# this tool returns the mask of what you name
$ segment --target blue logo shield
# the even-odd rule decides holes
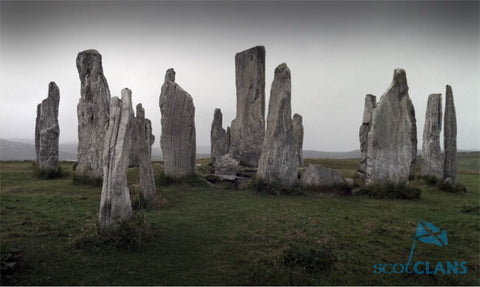
[[[441,229],[437,227],[430,223],[423,221],[419,221],[416,232],[415,239],[428,244],[434,244],[440,246],[447,246],[448,242],[447,235],[445,230],[441,231]]]
[[[417,240],[428,244],[434,244],[441,247],[448,245],[448,240],[446,231],[441,229],[430,223],[423,221],[419,220],[416,232],[409,259],[407,264],[410,264],[415,246],[415,243]]]

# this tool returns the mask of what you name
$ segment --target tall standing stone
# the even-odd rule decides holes
[[[39,161],[40,157],[39,152],[40,154],[40,122],[41,108],[42,104],[41,103],[37,105],[37,107],[35,129],[35,142],[36,162],[36,166],[39,166]]]
[[[58,120],[58,112],[60,97],[59,89],[55,82],[49,82],[48,97],[42,101],[42,103],[37,106],[37,114],[35,132],[36,164],[40,170],[49,171],[58,171],[58,158],[59,134],[60,132]]]
[[[220,158],[227,153],[228,153],[230,144],[230,135],[222,126],[222,115],[221,110],[217,108],[214,112],[214,118],[212,122],[211,129],[211,158],[213,162]]]
[[[265,48],[262,46],[257,46],[236,54],[235,58],[236,74],[236,96],[237,100],[236,109],[236,117],[231,124],[231,138],[230,151],[235,159],[237,159],[243,165],[257,167],[259,158],[262,151],[262,146],[265,134]]]
[[[369,94],[365,96],[364,110],[362,124],[360,127],[359,135],[360,143],[361,159],[359,171],[359,175],[362,180],[365,180],[365,176],[367,161],[368,137],[368,133],[370,129],[372,118],[373,110],[376,106],[376,96]]]
[[[451,86],[447,85],[446,88],[446,98],[444,120],[444,148],[445,152],[444,165],[444,175],[443,177],[444,181],[448,182],[455,185],[457,181],[457,143],[456,141],[457,131],[456,114],[452,90]]]
[[[152,133],[151,124],[151,120],[144,118],[144,110],[141,104],[136,105],[137,113],[135,118],[134,118],[131,138],[132,144],[131,142],[130,157],[130,167],[140,166],[139,150],[144,143],[146,139],[141,137],[140,133],[140,129],[145,129],[145,137],[148,137],[148,142],[150,143],[149,148],[149,152],[151,155],[151,145],[153,145],[155,138]],[[143,119],[138,115],[142,116],[143,114]]]
[[[393,81],[381,98],[379,102],[373,110],[371,125],[367,138],[367,151],[366,184],[377,183],[386,183],[388,182],[396,184],[407,182],[413,171],[415,164],[415,160],[417,149],[416,124],[414,108],[408,94],[408,88],[406,74],[403,69],[396,69],[394,73]]]
[[[257,177],[271,184],[278,184],[287,189],[293,187],[298,181],[298,168],[299,164],[293,128],[293,121],[291,117],[291,80],[290,71],[286,64],[281,64],[275,70],[275,74],[271,89],[267,122],[267,128],[263,146],[263,150],[258,164]]]
[[[192,97],[177,84],[175,82],[175,72],[172,68],[166,71],[165,80],[161,90],[160,102],[162,133],[160,142],[163,154],[165,165],[165,175],[174,178],[181,178],[193,174],[195,169],[196,149],[196,140],[194,116],[195,110]]]
[[[78,164],[76,168],[77,175],[89,176],[99,178],[103,176],[103,165],[102,161],[104,145],[104,140],[109,121],[109,113],[110,93],[107,81],[103,74],[102,59],[101,55],[95,50],[86,50],[78,54],[76,61],[77,68],[81,84],[81,97],[77,106],[78,126]]]
[[[145,111],[141,104],[136,105],[136,116],[133,122],[133,126],[132,133],[137,140],[135,149],[139,167],[139,172],[140,184],[143,196],[148,201],[153,200],[156,194],[154,175],[151,160],[151,147],[152,141],[151,128],[151,124],[149,120],[145,118]]]
[[[123,221],[127,220],[132,215],[132,210],[128,185],[127,180],[127,173],[129,162],[130,140],[133,117],[133,112],[131,98],[131,91],[123,88],[121,101],[118,97],[112,97],[110,104],[110,119],[108,128],[105,135],[105,145],[103,155],[103,182],[100,207],[99,218],[100,225],[104,228],[115,228]]]
[[[293,130],[295,142],[295,147],[297,158],[298,158],[299,166],[302,166],[303,162],[303,139],[304,135],[303,120],[302,116],[296,113],[293,117]]]
[[[422,162],[421,173],[425,176],[433,176],[439,180],[443,180],[443,162],[440,145],[440,134],[442,127],[442,98],[441,94],[431,94],[428,98],[425,120],[423,135],[422,156]]]

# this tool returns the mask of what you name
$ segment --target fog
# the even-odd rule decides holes
[[[421,149],[425,111],[428,95],[432,93],[445,93],[445,85],[452,85],[456,105],[459,149],[480,149],[480,43],[479,2],[414,2],[377,1],[373,2],[270,2],[201,1],[185,2],[125,2],[106,1],[102,2],[14,2],[2,1],[0,23],[0,139],[33,139],[37,103],[47,97],[49,81],[55,81],[60,89],[60,105],[59,110],[60,142],[77,142],[77,123],[76,106],[80,97],[80,82],[75,62],[78,52],[93,48],[102,53],[104,73],[113,96],[119,96],[125,86],[132,90],[134,106],[141,101],[145,109],[146,117],[151,119],[157,147],[160,139],[160,111],[158,102],[165,71],[172,66],[176,72],[176,82],[192,95],[196,109],[197,145],[210,145],[210,128],[215,107],[222,109],[225,128],[234,119],[236,107],[234,55],[258,44],[266,47],[266,89],[267,105],[275,66],[286,62],[292,73],[292,112],[302,114],[305,132],[304,149],[331,151],[347,151],[359,148],[358,132],[361,122],[365,95],[371,93],[379,98],[391,82],[394,69],[400,67],[406,69],[410,95],[416,111],[419,145]]]

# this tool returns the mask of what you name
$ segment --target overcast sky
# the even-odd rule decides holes
[[[33,139],[37,104],[47,97],[49,81],[55,81],[60,89],[60,142],[77,142],[77,123],[76,106],[80,97],[80,82],[75,62],[78,51],[95,48],[103,55],[103,68],[113,96],[119,96],[123,87],[132,89],[134,106],[140,101],[145,109],[146,117],[151,119],[158,147],[161,127],[158,102],[165,71],[172,66],[176,72],[176,82],[192,95],[196,109],[197,145],[210,145],[210,128],[215,107],[222,109],[225,128],[234,119],[236,106],[234,55],[258,44],[266,47],[266,108],[275,67],[284,62],[290,67],[292,78],[292,112],[302,114],[305,132],[304,149],[331,151],[349,151],[359,148],[358,131],[361,123],[365,94],[372,93],[379,98],[391,82],[394,69],[400,67],[406,69],[410,97],[415,107],[420,150],[428,94],[443,93],[443,107],[446,83],[452,86],[456,106],[459,149],[480,149],[480,45],[479,2],[421,2],[363,1],[335,2],[244,2],[223,1],[165,2],[156,1],[54,2],[13,2],[1,1],[0,38],[0,138],[18,138]]]

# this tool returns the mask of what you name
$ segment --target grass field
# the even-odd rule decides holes
[[[98,247],[77,247],[72,243],[97,218],[101,188],[72,184],[72,163],[62,163],[62,168],[70,173],[68,177],[51,180],[40,180],[32,178],[32,162],[0,162],[0,200],[2,259],[2,283],[29,285],[363,285],[480,285],[480,153],[467,153],[459,155],[459,181],[467,187],[467,193],[447,193],[418,180],[412,183],[422,189],[421,200],[378,200],[356,196],[342,197],[334,194],[307,192],[297,195],[274,196],[249,190],[233,190],[207,183],[156,185],[163,199],[162,206],[141,210],[150,226],[152,237],[140,250],[124,250],[108,246]],[[468,272],[462,275],[374,274],[374,264],[407,263],[418,222],[420,218],[448,231],[448,246],[444,247],[417,242],[412,261],[459,261],[466,261]],[[340,171],[344,176],[353,177],[358,166],[358,160],[326,160],[305,160],[318,163]],[[128,175],[130,184],[138,184],[138,168],[131,168]],[[208,171],[207,160],[200,160],[199,173]],[[154,163],[156,175],[161,172],[160,163]]]

